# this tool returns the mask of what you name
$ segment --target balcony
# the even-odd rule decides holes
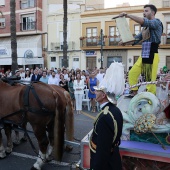
[[[80,47],[83,48],[85,47],[86,49],[86,47],[89,48],[93,47],[97,48],[96,47],[100,48],[101,46],[101,41],[100,37],[96,36],[98,37],[89,37],[91,38],[84,37],[80,37]],[[103,36],[103,46],[117,46],[119,41],[120,41],[120,37],[118,36],[114,36],[106,37],[108,36]]]
[[[51,42],[50,47],[51,48],[50,51],[63,51],[63,42]],[[75,42],[74,41],[71,41],[67,42],[67,49],[68,51],[72,51],[75,50]]]
[[[34,21],[32,22],[30,22],[20,23],[20,29],[21,31],[25,31],[36,30],[36,22]]]
[[[125,49],[132,49],[141,48],[141,46],[142,42],[138,43],[137,45],[133,46],[129,44],[126,44],[126,46],[118,46],[118,44],[120,40],[120,36],[103,36],[103,49],[118,49],[116,48]],[[101,41],[100,37],[93,37],[89,38],[85,37],[80,37],[80,48],[83,49],[100,49],[101,47]],[[170,48],[170,36],[169,34],[161,37],[161,41],[160,48]]]

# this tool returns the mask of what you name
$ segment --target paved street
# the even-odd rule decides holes
[[[30,170],[36,159],[36,155],[33,151],[29,143],[30,142],[21,142],[21,144],[17,146],[14,146],[13,152],[4,159],[1,159],[0,161],[1,167],[0,165],[0,170]],[[91,113],[84,109],[80,115],[74,114],[75,133],[74,136],[76,140],[74,141],[80,144],[80,140],[92,129],[93,125],[93,118],[98,114],[96,113]],[[73,150],[69,153],[65,151],[64,150],[63,159],[61,163],[54,161],[47,163],[43,166],[42,170],[69,170],[73,170],[75,169],[74,164],[80,160],[80,147],[76,146],[78,147],[73,147]],[[38,151],[38,147],[37,142],[35,136],[31,134],[30,136],[33,142],[37,149]],[[4,139],[4,145],[6,141]],[[21,134],[20,136],[22,137],[22,133],[19,134]],[[29,126],[29,130],[31,130],[30,128]]]

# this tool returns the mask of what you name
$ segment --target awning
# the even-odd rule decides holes
[[[42,57],[42,46],[41,35],[36,35],[34,36],[28,36],[18,37],[17,40],[17,47],[18,65],[25,65],[40,64],[44,64],[44,61]],[[11,39],[9,38],[0,38],[0,65],[10,65],[12,64],[11,53]]]

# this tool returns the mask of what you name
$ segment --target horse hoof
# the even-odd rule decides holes
[[[1,152],[0,155],[0,159],[2,159],[6,157],[6,153],[5,152]]]
[[[65,150],[67,152],[69,152],[73,150],[73,147],[70,145],[66,145]]]
[[[20,140],[16,140],[12,142],[16,145],[19,145],[20,144]]]
[[[6,153],[9,154],[12,152],[12,148],[7,147],[6,149]]]
[[[54,160],[54,158],[51,154],[46,160],[46,162],[52,162],[50,161]]]
[[[27,137],[23,137],[22,139],[21,137],[21,142],[26,142],[27,141]]]

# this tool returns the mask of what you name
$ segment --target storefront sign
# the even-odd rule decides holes
[[[86,51],[86,56],[96,56],[96,54],[97,56],[96,51]]]
[[[32,59],[25,59],[23,64],[25,65],[38,64],[44,64],[43,58],[34,58]]]
[[[9,55],[9,52],[5,46],[0,46],[0,56],[3,55]]]
[[[33,58],[34,54],[32,50],[28,50],[24,53],[24,57],[27,58]]]

